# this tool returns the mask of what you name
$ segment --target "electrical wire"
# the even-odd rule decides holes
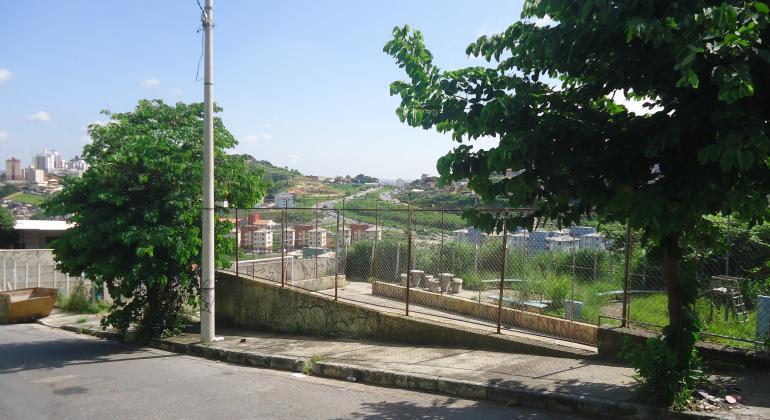
[[[199,60],[196,68],[196,72],[195,81],[197,82],[201,80],[199,76],[200,74],[200,68],[201,64],[204,54],[204,46],[205,36],[203,33],[204,26],[208,19],[204,10],[200,3],[200,0],[195,0],[201,12],[201,25],[196,32],[201,34],[201,47]]]

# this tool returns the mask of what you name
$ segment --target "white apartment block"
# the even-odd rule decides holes
[[[282,192],[275,195],[275,207],[282,208],[294,208],[294,194],[287,192]]]
[[[25,170],[26,174],[26,180],[28,184],[38,184],[43,182],[47,179],[45,177],[45,173],[43,170],[30,167]]]
[[[580,249],[605,250],[605,239],[604,234],[600,233],[589,233],[580,237]]]
[[[578,250],[580,246],[580,239],[566,235],[561,236],[549,237],[545,239],[547,245],[547,249],[552,252],[574,252]]]
[[[319,228],[307,231],[307,242],[309,247],[320,248],[325,248],[327,244],[327,240],[328,230],[324,228]]]
[[[524,231],[518,233],[512,234],[509,237],[508,241],[508,245],[511,249],[522,250],[526,250],[529,246],[529,242],[530,236],[528,232]]]
[[[343,231],[343,229],[340,229],[340,230],[336,236],[336,238],[344,237],[344,241],[342,241],[338,244],[341,246],[350,246],[351,244],[352,234],[351,229],[346,227]],[[335,247],[337,243],[335,242]]]
[[[374,240],[378,241],[382,239],[382,231],[381,227],[377,226],[372,226],[365,230],[365,238],[368,240]]]
[[[274,235],[276,239],[280,242],[280,235],[284,234],[283,241],[283,245],[284,249],[293,249],[295,245],[295,230],[290,227],[286,227],[281,234],[281,228],[277,226],[274,230]]]
[[[244,246],[249,249],[267,251],[272,250],[274,236],[272,230],[265,228],[261,229],[244,231],[241,235]]]

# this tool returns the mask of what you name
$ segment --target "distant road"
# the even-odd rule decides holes
[[[51,329],[34,324],[28,325],[0,325],[0,420],[39,419],[284,419],[456,419],[571,418],[567,415],[501,405],[305,376],[284,372],[236,366],[158,350],[131,346]]]

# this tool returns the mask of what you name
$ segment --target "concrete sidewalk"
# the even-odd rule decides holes
[[[515,354],[452,348],[421,347],[357,340],[312,338],[221,328],[217,331],[225,339],[208,346],[202,345],[197,334],[188,333],[154,342],[152,347],[250,366],[308,372],[313,375],[385,386],[414,389],[467,398],[484,399],[510,404],[552,409],[567,412],[614,417],[645,418],[665,416],[665,412],[658,408],[633,403],[633,369],[592,360]],[[734,410],[718,412],[706,417],[723,418],[770,418],[770,381],[767,374],[736,377],[734,382],[743,387],[744,405]],[[42,322],[46,325],[100,335],[109,335],[109,331],[100,333],[98,316],[75,315],[57,312]]]

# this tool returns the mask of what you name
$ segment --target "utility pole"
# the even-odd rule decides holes
[[[215,277],[214,254],[215,247],[214,240],[214,162],[213,97],[213,0],[206,0],[202,20],[205,41],[204,54],[204,130],[203,163],[203,218],[202,235],[203,239],[202,248],[201,290],[202,300],[200,312],[201,324],[201,341],[206,344],[218,340],[215,336]]]

